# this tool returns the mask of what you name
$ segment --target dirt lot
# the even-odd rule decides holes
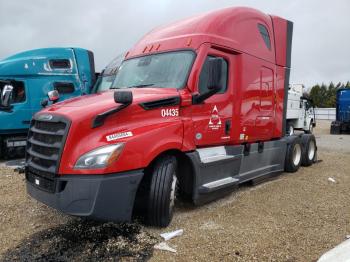
[[[0,167],[0,255],[3,260],[47,260],[51,258],[82,261],[99,259],[104,260],[120,257],[127,259],[144,260],[151,256],[151,261],[177,260],[184,261],[195,260],[266,261],[315,261],[324,252],[343,241],[350,232],[350,135],[328,136],[330,122],[320,122],[315,130],[319,149],[319,159],[324,161],[307,168],[303,168],[295,174],[282,174],[278,178],[254,187],[243,187],[225,198],[201,207],[183,206],[178,207],[173,222],[170,227],[164,230],[144,227],[137,224],[99,224],[72,218],[61,214],[27,197],[25,190],[23,175],[18,174],[7,168]],[[184,229],[183,236],[170,240],[169,245],[177,249],[177,253],[153,250],[152,246],[159,241],[159,233],[177,229]],[[331,176],[335,183],[328,180]]]

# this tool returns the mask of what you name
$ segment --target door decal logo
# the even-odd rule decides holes
[[[212,110],[208,126],[209,126],[209,128],[213,130],[217,130],[220,129],[222,124],[221,119],[218,112],[218,111],[216,104]]]

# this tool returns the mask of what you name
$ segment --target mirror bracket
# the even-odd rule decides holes
[[[215,94],[221,90],[219,89],[212,89],[207,92],[203,94],[196,94],[192,96],[192,104],[201,104],[207,99]]]

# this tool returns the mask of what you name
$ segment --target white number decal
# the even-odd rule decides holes
[[[161,112],[161,116],[164,117],[172,117],[179,116],[179,110],[177,109],[162,109]]]

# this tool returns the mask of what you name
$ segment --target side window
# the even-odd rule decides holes
[[[209,72],[208,63],[210,60],[211,59],[216,58],[213,56],[207,56],[207,57],[203,65],[202,70],[199,77],[199,93],[203,94],[204,93],[208,92],[210,90],[207,88],[208,84],[208,80]],[[217,92],[220,94],[224,93],[227,89],[227,84],[228,66],[227,61],[223,59],[223,65],[221,77],[221,88],[220,92]]]
[[[270,50],[271,50],[271,42],[269,34],[267,29],[264,25],[260,24],[258,24],[258,28],[261,35],[265,43],[267,48]]]
[[[53,69],[69,69],[71,66],[70,61],[67,59],[53,59],[49,61],[50,67]]]
[[[75,90],[74,85],[73,83],[67,82],[56,82],[52,85],[54,85],[54,89],[58,91],[60,95],[61,94],[67,94],[74,93]]]
[[[26,95],[24,86],[23,82],[17,82],[17,81],[12,85],[13,87],[13,89],[11,103],[15,104],[16,103],[21,103],[25,101],[26,99]]]

